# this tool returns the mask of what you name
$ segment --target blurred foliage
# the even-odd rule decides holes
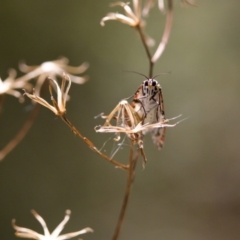
[[[163,88],[167,119],[181,114],[188,119],[175,128],[167,129],[166,144],[160,152],[153,146],[150,137],[146,136],[145,145],[148,161],[144,172],[139,164],[129,206],[120,239],[151,239],[208,240],[238,239],[240,235],[240,159],[239,142],[240,130],[238,123],[240,116],[239,104],[240,100],[240,65],[240,30],[239,26],[240,2],[232,0],[206,1],[198,1],[199,7],[182,7],[179,1],[175,1],[173,29],[166,50],[155,68],[155,74],[171,70],[171,74],[157,77]],[[74,85],[70,91],[71,99],[68,103],[68,115],[72,122],[100,147],[110,135],[95,134],[93,127],[104,122],[93,117],[102,112],[109,113],[120,100],[133,94],[144,78],[121,70],[132,70],[147,74],[148,66],[145,52],[137,34],[133,29],[116,22],[108,22],[105,27],[100,27],[100,19],[113,9],[109,9],[110,0],[94,1],[24,0],[0,1],[0,73],[3,80],[7,76],[8,67],[18,68],[18,61],[24,59],[30,66],[62,56],[69,58],[71,65],[78,65],[85,61],[91,63],[88,72],[90,79],[85,85]],[[125,173],[105,162],[92,152],[57,118],[49,110],[41,108],[40,113],[32,129],[23,141],[0,165],[0,240],[16,240],[10,223],[12,218],[16,218],[19,225],[42,231],[29,212],[35,208],[48,223],[50,230],[61,220],[66,209],[72,209],[71,224],[67,225],[65,231],[70,232],[88,226],[95,230],[94,234],[83,235],[83,239],[110,239],[118,217],[125,185]],[[29,103],[19,104],[17,100],[7,95],[0,121],[0,148],[9,141],[28,115]],[[162,34],[165,17],[155,9],[151,14],[147,28],[149,34],[158,41]],[[118,159],[126,159],[128,148],[126,147],[118,153]],[[105,150],[109,153],[113,147],[110,139]]]

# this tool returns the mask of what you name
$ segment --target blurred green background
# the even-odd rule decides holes
[[[160,153],[152,143],[150,136],[145,139],[145,148],[149,160],[144,171],[138,163],[135,181],[120,239],[204,240],[234,240],[240,238],[240,157],[239,142],[240,130],[239,126],[240,112],[240,2],[235,0],[203,1],[198,0],[199,7],[182,7],[179,1],[175,1],[173,27],[169,43],[166,50],[155,67],[155,74],[171,70],[171,74],[157,77],[163,89],[167,119],[181,114],[188,119],[174,128],[168,129],[164,148]],[[105,27],[100,27],[99,20],[109,12],[120,10],[109,8],[110,0],[95,1],[51,0],[47,1],[33,0],[11,0],[0,2],[0,76],[5,79],[8,68],[17,68],[19,61],[23,59],[30,65],[36,65],[65,55],[70,61],[70,65],[78,65],[85,61],[90,62],[90,68],[87,72],[91,79],[84,85],[73,85],[70,91],[71,99],[68,103],[68,118],[99,147],[109,138],[109,134],[95,134],[93,127],[100,124],[104,121],[93,117],[100,113],[109,113],[122,98],[130,96],[144,79],[140,76],[122,71],[130,69],[148,75],[148,65],[144,49],[136,32],[129,27],[117,22],[107,22]],[[88,226],[94,229],[95,233],[81,236],[85,239],[111,239],[122,202],[126,179],[126,174],[103,160],[90,150],[55,116],[48,110],[41,107],[39,115],[33,127],[21,144],[0,163],[0,240],[16,240],[10,223],[13,218],[17,218],[17,224],[41,232],[41,228],[29,211],[34,208],[46,221],[51,231],[61,221],[66,209],[72,209],[72,217],[64,232],[76,231]],[[16,98],[7,96],[0,120],[0,144],[1,148],[12,138],[27,117],[27,103],[21,105]],[[156,8],[152,11],[147,27],[147,33],[159,42],[163,29],[165,18]],[[128,146],[117,153],[117,159],[127,159]],[[111,139],[105,148],[106,153],[110,153],[113,146]]]

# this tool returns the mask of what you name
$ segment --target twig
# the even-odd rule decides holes
[[[3,148],[0,152],[0,161],[2,161],[6,156],[9,153],[19,144],[28,132],[32,126],[36,118],[39,111],[39,105],[37,104],[35,104],[30,114],[25,122],[19,131],[11,141],[4,147]]]
[[[151,60],[154,64],[157,61],[162,54],[165,49],[166,46],[168,42],[172,26],[173,16],[173,4],[172,0],[168,0],[168,9],[166,18],[166,22],[164,31],[161,42],[160,43],[156,51]]]
[[[129,159],[129,165],[128,172],[127,183],[124,197],[120,213],[119,217],[114,233],[112,240],[117,240],[119,236],[124,218],[126,211],[129,199],[133,181],[134,177],[134,173],[135,171],[138,155],[137,153],[135,157],[133,157],[133,142],[131,145]]]
[[[69,127],[73,132],[75,134],[87,144],[91,150],[92,150],[102,157],[104,159],[109,162],[113,164],[117,167],[128,171],[129,167],[130,166],[122,164],[110,158],[106,155],[104,154],[96,148],[94,144],[87,138],[82,135],[71,122],[67,119],[65,115],[64,115],[60,117]]]
[[[141,39],[144,46],[144,48],[146,52],[149,62],[149,78],[151,78],[153,74],[153,70],[154,62],[152,61],[152,57],[149,49],[147,45],[146,39],[143,32],[141,27],[139,23],[136,27],[136,28],[139,33]]]

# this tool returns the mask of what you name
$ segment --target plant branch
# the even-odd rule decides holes
[[[168,9],[166,18],[166,22],[164,31],[161,42],[160,43],[156,51],[151,60],[154,63],[158,60],[164,51],[169,39],[170,34],[172,26],[173,16],[173,4],[172,0],[168,0]]]
[[[117,240],[119,236],[124,218],[126,211],[129,199],[133,181],[134,177],[134,173],[135,171],[138,155],[137,153],[135,157],[133,157],[133,142],[131,145],[129,159],[129,166],[128,170],[127,183],[125,191],[125,193],[121,209],[119,217],[114,233],[112,240]]]
[[[11,141],[4,147],[3,148],[0,152],[0,161],[1,161],[5,158],[7,154],[11,152],[22,140],[31,128],[38,114],[39,110],[39,105],[37,104],[35,104],[30,114],[25,122],[19,131]]]
[[[96,148],[94,144],[87,138],[82,135],[71,122],[67,119],[65,115],[64,114],[61,118],[68,126],[73,132],[75,134],[87,144],[89,148],[95,152],[99,155],[104,159],[109,162],[113,164],[117,167],[128,171],[129,167],[130,166],[122,164],[110,158],[106,155],[104,154]]]
[[[153,74],[154,61],[153,63],[152,58],[149,47],[148,48],[147,42],[141,27],[139,23],[137,26],[136,24],[136,28],[139,33],[141,39],[144,46],[144,48],[146,52],[148,58],[149,64],[149,78],[151,78]]]

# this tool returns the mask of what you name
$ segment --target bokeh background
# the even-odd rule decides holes
[[[158,77],[164,93],[166,116],[170,118],[181,114],[187,119],[177,126],[167,130],[165,147],[159,152],[152,143],[149,135],[145,140],[145,146],[148,162],[145,170],[138,164],[135,181],[120,239],[205,240],[234,240],[240,238],[240,152],[239,148],[240,90],[240,2],[234,0],[198,1],[198,7],[184,7],[176,0],[174,4],[174,21],[170,40],[166,50],[155,67],[155,74],[171,70],[171,74]],[[37,65],[45,61],[54,60],[61,56],[66,56],[70,61],[70,65],[78,65],[85,61],[90,62],[90,68],[87,72],[91,79],[84,85],[73,85],[70,91],[71,99],[68,103],[68,118],[100,148],[111,135],[94,133],[94,126],[104,122],[100,119],[93,119],[100,112],[109,113],[120,100],[133,94],[144,79],[140,76],[122,71],[127,70],[139,71],[144,74],[148,74],[148,65],[144,49],[136,32],[129,27],[117,22],[107,22],[105,27],[100,26],[99,21],[107,12],[121,10],[109,8],[110,0],[95,1],[51,0],[47,1],[33,0],[10,0],[0,2],[0,73],[3,80],[7,76],[8,68],[18,68],[18,62],[23,59],[30,65]],[[94,234],[83,235],[83,239],[111,239],[121,206],[126,182],[126,174],[100,158],[90,150],[55,116],[48,110],[41,107],[39,115],[33,127],[21,144],[0,163],[0,240],[16,240],[11,224],[13,218],[17,219],[17,224],[41,232],[41,228],[29,211],[34,208],[46,221],[51,231],[62,219],[66,209],[72,209],[72,217],[63,232],[76,231],[88,226],[95,230]],[[1,148],[10,140],[28,116],[29,102],[21,105],[16,98],[7,96],[0,120],[0,144]],[[155,8],[151,13],[146,31],[159,42],[166,17]],[[128,147],[126,146],[116,154],[123,162],[127,160]],[[110,139],[105,149],[109,154],[114,146]]]

